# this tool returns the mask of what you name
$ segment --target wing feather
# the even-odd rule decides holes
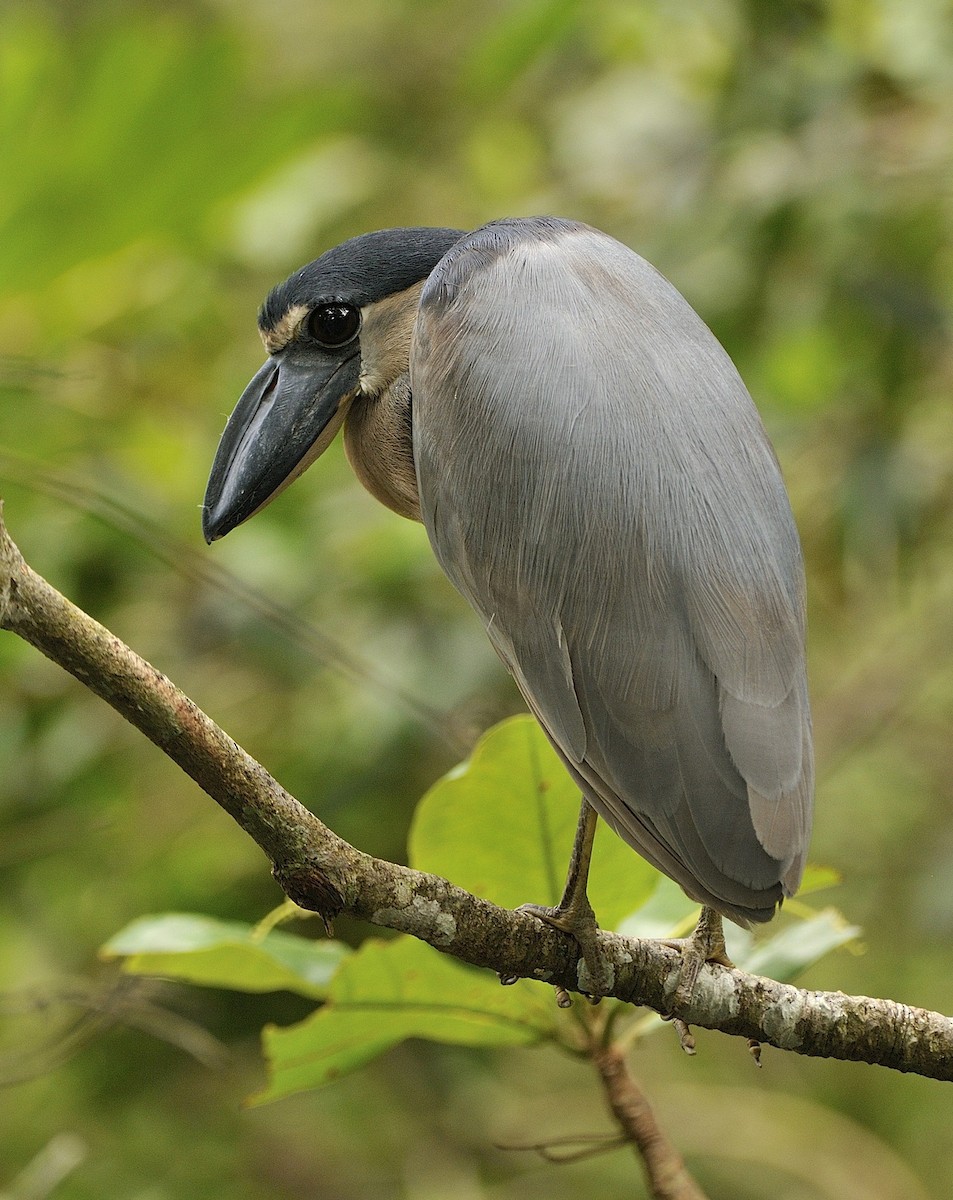
[[[756,410],[727,355],[682,297],[640,257],[603,234],[574,223],[538,220],[495,223],[461,241],[438,265],[423,292],[411,360],[415,450],[422,514],[438,559],[449,577],[482,617],[492,642],[585,794],[619,834],[695,896],[739,920],[764,919],[800,879],[810,826],[813,773],[804,662],[804,593],[800,548],[780,473]]]

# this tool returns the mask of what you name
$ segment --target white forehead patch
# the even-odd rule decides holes
[[[295,334],[301,323],[310,310],[306,305],[297,304],[290,307],[272,328],[260,330],[260,335],[264,345],[269,354],[273,354],[284,348]]]

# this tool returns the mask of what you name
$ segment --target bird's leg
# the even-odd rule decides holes
[[[580,949],[588,977],[587,995],[597,998],[608,993],[611,988],[611,972],[599,944],[599,929],[586,889],[597,819],[597,813],[583,797],[566,881],[562,898],[556,908],[532,904],[520,905],[520,911],[526,911],[550,925],[567,933],[574,938]],[[558,1003],[564,1003],[561,996]]]
[[[683,961],[678,984],[673,998],[677,1005],[690,1002],[701,967],[708,962],[713,962],[729,968],[735,967],[727,953],[723,929],[722,916],[712,908],[704,906],[695,929],[690,937],[665,943],[680,950]]]

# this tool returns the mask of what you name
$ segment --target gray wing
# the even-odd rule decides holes
[[[437,266],[422,295],[411,358],[415,451],[422,515],[437,557],[448,576],[483,618],[488,635],[586,796],[619,834],[695,898],[741,921],[766,919],[800,881],[811,822],[813,767],[804,660],[804,590],[800,547],[779,469],[751,399],[724,350],[682,297],[645,260],[607,236],[575,223],[536,219],[494,223],[462,240]]]

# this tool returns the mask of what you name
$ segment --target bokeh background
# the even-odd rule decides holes
[[[469,612],[438,572],[421,529],[382,511],[354,482],[338,447],[262,516],[210,550],[201,542],[198,505],[223,419],[262,358],[254,313],[270,285],[345,236],[399,223],[474,226],[495,216],[549,212],[588,220],[638,249],[678,285],[726,344],[760,405],[786,473],[806,552],[819,775],[814,859],[844,874],[832,901],[865,929],[865,953],[829,956],[803,982],[950,1011],[953,1006],[953,357],[953,25],[944,0],[488,0],[465,6],[446,0],[182,0],[178,3],[6,0],[0,11],[0,487],[12,533],[35,568],[164,670],[339,833],[373,854],[401,858],[415,798],[518,699]],[[240,1103],[261,1082],[257,1029],[304,1015],[303,1001],[173,988],[122,989],[96,948],[135,915],[181,909],[255,921],[281,899],[259,851],[187,780],[98,700],[10,635],[0,645],[0,1195],[9,1198],[499,1200],[641,1193],[628,1152],[558,1169],[493,1145],[608,1127],[594,1078],[551,1050],[482,1054],[411,1044],[325,1091],[253,1110]],[[648,1040],[632,1065],[712,1198],[948,1198],[953,1192],[953,1095],[946,1084],[769,1052],[759,1073],[736,1042],[703,1033],[698,1059],[684,1059],[670,1035]],[[351,941],[370,931],[341,921]]]

